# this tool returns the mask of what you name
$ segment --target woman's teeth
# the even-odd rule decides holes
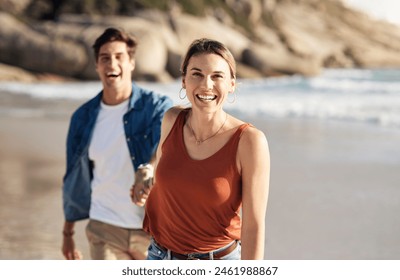
[[[214,95],[197,95],[198,98],[205,101],[211,101],[216,99],[217,97]]]

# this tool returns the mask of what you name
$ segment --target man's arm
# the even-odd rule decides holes
[[[74,222],[71,222],[65,221],[62,234],[63,234],[63,237],[62,252],[64,256],[67,260],[77,260],[82,259],[82,255],[80,251],[75,248],[75,243],[73,238],[74,232]]]

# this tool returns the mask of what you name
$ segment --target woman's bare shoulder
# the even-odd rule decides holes
[[[165,133],[168,133],[172,127],[176,120],[178,116],[185,108],[181,106],[173,106],[175,107],[171,107],[168,111],[165,112],[163,119],[162,126],[162,131],[163,129]]]
[[[249,125],[242,133],[240,138],[237,155],[238,155],[239,166],[239,170],[244,171],[255,170],[255,166],[263,167],[264,170],[268,166],[270,157],[269,153],[269,149],[267,139],[264,132],[253,126]]]
[[[243,132],[241,136],[241,138],[239,144],[242,150],[248,151],[254,149],[256,150],[261,149],[268,149],[268,145],[267,138],[264,132],[250,124]]]
[[[173,123],[181,112],[185,109],[185,107],[179,106],[173,106],[164,114],[164,118],[168,123],[172,122]]]
[[[245,121],[239,119],[232,116],[230,116],[231,120],[231,126],[235,128],[245,124],[249,124],[249,125],[243,132],[241,136],[241,142],[247,142],[247,144],[248,144],[254,141],[262,141],[266,140],[266,136],[265,136],[264,132],[254,126],[250,123],[244,122]]]

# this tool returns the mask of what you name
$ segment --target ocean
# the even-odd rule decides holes
[[[261,117],[279,119],[283,118],[308,119],[325,121],[330,120],[345,122],[363,123],[396,129],[400,129],[400,69],[325,69],[319,76],[313,77],[292,76],[260,79],[238,80],[236,98],[233,103],[226,102],[225,109],[233,113],[240,118]],[[98,80],[89,82],[45,83],[26,84],[17,82],[0,82],[0,91],[15,95],[29,95],[32,99],[63,100],[68,99],[77,101],[91,98],[101,90],[101,84]],[[140,85],[171,97],[175,104],[187,105],[187,99],[181,101],[178,96],[181,84],[179,80],[165,84],[157,83],[139,82]],[[42,108],[15,108],[0,105],[0,114],[15,116],[43,115]],[[233,101],[233,97],[229,97],[230,101]]]

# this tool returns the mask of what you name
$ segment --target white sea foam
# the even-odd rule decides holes
[[[400,128],[400,70],[383,70],[335,69],[324,71],[320,76],[312,78],[306,78],[299,76],[284,77],[255,80],[242,80],[238,81],[236,101],[232,104],[227,103],[225,108],[241,115],[280,118],[290,117],[295,118],[308,118],[324,120],[332,120],[366,122],[392,127]],[[58,84],[42,83],[35,84],[7,83],[2,82],[0,86],[0,91],[6,91],[15,94],[29,94],[35,98],[58,99],[68,98],[85,100],[91,98],[101,90],[101,82],[85,82]],[[186,105],[189,101],[179,99],[179,92],[181,85],[180,80],[167,84],[139,82],[140,85],[171,97],[175,104]]]
[[[0,82],[0,90],[16,94],[27,94],[31,96],[36,98],[51,99],[88,99],[92,97],[100,91],[102,87],[101,82],[78,82],[56,83],[30,83],[8,82]]]

